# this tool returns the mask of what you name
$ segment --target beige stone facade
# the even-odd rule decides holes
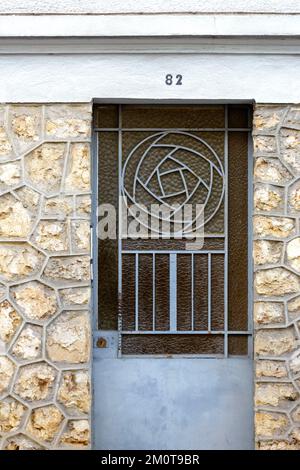
[[[256,381],[255,396],[256,415],[255,422],[256,445],[259,450],[300,450],[300,298],[300,228],[299,224],[300,210],[300,107],[284,105],[269,106],[259,105],[255,107],[253,128],[254,142],[254,217],[253,221],[254,239],[253,255],[255,268],[254,279],[254,290],[255,360]]]
[[[91,105],[87,104],[75,104],[31,105],[3,105],[0,109],[0,390],[0,436],[2,448],[12,450],[67,448],[80,449],[90,448],[90,408],[91,404],[90,353],[91,348],[90,307],[90,197],[91,189],[90,170]]]
[[[2,448],[12,450],[68,448],[75,449],[91,448],[90,410],[91,398],[90,356],[91,352],[90,267],[90,228],[91,194],[90,160],[91,106],[87,104],[52,105],[2,105],[0,112],[0,436]],[[255,108],[253,126],[254,152],[254,200],[253,231],[255,358],[255,432],[257,449],[300,450],[300,142],[300,106],[259,105]]]

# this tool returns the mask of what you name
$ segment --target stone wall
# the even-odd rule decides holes
[[[0,109],[0,436],[2,448],[12,450],[55,448],[88,448],[90,444],[90,412],[91,388],[89,363],[90,359],[90,205],[90,150],[91,110],[90,105],[3,105]]]
[[[255,423],[257,449],[277,449],[300,450],[300,444],[300,246],[300,106],[271,106],[257,105],[254,115],[254,221],[253,225],[254,237],[254,261],[255,265],[254,284],[255,303],[254,304],[256,376],[255,404],[256,408]]]

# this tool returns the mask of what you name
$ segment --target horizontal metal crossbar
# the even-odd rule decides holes
[[[212,330],[205,330],[207,331],[201,330],[177,330],[176,331],[164,330],[148,330],[150,331],[142,330],[122,330],[122,334],[131,335],[141,334],[142,335],[175,335],[173,334],[180,335],[226,335],[224,334],[233,335],[250,335],[253,333],[249,330],[243,331],[234,331],[216,330],[218,331]]]

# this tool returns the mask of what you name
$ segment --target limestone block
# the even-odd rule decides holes
[[[37,281],[27,282],[11,289],[15,303],[20,307],[20,310],[28,319],[33,321],[38,320],[42,321],[47,319],[54,315],[57,311],[58,307],[57,299],[55,291],[51,288]]]
[[[294,130],[282,128],[280,134],[281,157],[284,163],[286,163],[296,175],[300,173],[300,130]]]
[[[299,292],[300,286],[300,281],[298,276],[284,268],[278,268],[272,268],[258,271],[255,275],[254,283],[256,292],[260,295],[275,296],[281,296],[286,294],[290,294],[294,293]]]
[[[16,105],[10,107],[9,117],[9,121],[10,129],[13,135],[14,142],[17,148],[20,152],[24,152],[29,148],[35,145],[41,138],[41,126],[42,110],[41,106],[22,106]]]
[[[254,234],[261,237],[272,237],[282,239],[291,235],[295,230],[295,223],[294,219],[283,217],[276,217],[258,216],[253,217],[253,226]]]
[[[253,126],[255,133],[262,134],[275,134],[278,128],[278,126],[282,119],[285,109],[284,107],[268,106],[257,106],[254,112],[253,121]]]
[[[74,251],[89,252],[90,248],[90,222],[86,220],[77,220],[71,222],[72,245]]]
[[[51,323],[47,329],[46,348],[49,359],[54,362],[83,363],[89,361],[90,349],[90,324],[88,316],[88,312],[76,311],[71,311],[62,314]]]
[[[32,218],[30,212],[23,206],[22,202],[18,200],[11,194],[6,194],[0,197],[0,237],[5,238],[24,238],[28,237],[32,227]]]
[[[285,364],[285,362],[279,361],[264,360],[260,360],[256,362],[256,377],[259,378],[283,378],[287,377],[287,370]]]
[[[37,190],[49,194],[59,191],[63,172],[64,159],[66,150],[66,145],[63,143],[53,143],[45,142],[28,154],[25,158],[25,177]]]
[[[300,405],[298,405],[294,410],[292,413],[292,418],[296,423],[300,423]]]
[[[76,215],[82,217],[86,217],[90,218],[91,210],[91,197],[88,195],[81,195],[76,197]]]
[[[23,279],[29,276],[32,276],[37,274],[41,268],[44,257],[43,255],[27,243],[0,243],[0,278],[7,281],[14,281]]]
[[[19,435],[12,436],[7,439],[4,446],[4,450],[10,451],[29,450],[43,450],[44,448],[26,436],[22,434],[17,434]]]
[[[300,296],[297,296],[297,297],[289,301],[288,301],[287,305],[288,309],[289,318],[293,320],[298,319],[296,318],[300,317]]]
[[[275,264],[280,262],[282,253],[283,246],[281,242],[265,240],[256,240],[253,244],[253,252],[254,262],[256,265],[271,264]]]
[[[255,338],[255,354],[262,356],[279,356],[290,353],[296,349],[297,349],[298,343],[293,327],[282,329],[271,329],[261,330],[256,333]]]
[[[90,280],[90,260],[89,256],[70,256],[68,257],[54,257],[50,258],[46,266],[44,273],[44,277],[49,280],[57,282],[61,286],[62,283],[76,282],[80,281],[82,282]]]
[[[24,187],[19,188],[14,191],[18,198],[22,203],[24,207],[29,209],[32,214],[36,214],[38,210],[38,207],[40,199],[40,194],[29,187],[27,186],[22,186]]]
[[[300,110],[299,106],[292,106],[286,116],[284,120],[284,127],[288,127],[300,130]]]
[[[289,367],[292,375],[296,375],[300,373],[300,348],[296,350],[292,355],[289,362]]]
[[[89,413],[91,401],[90,388],[89,375],[87,371],[79,370],[77,371],[68,371],[63,373],[62,380],[59,388],[57,397],[58,401],[64,405],[68,410],[73,413],[77,411],[85,413]]]
[[[9,397],[0,401],[0,433],[4,433],[13,432],[20,428],[22,421],[26,408],[23,404],[14,399]]]
[[[90,435],[89,422],[86,420],[73,420],[68,423],[67,429],[62,435],[60,442],[61,444],[69,446],[82,447],[88,447],[90,439]]]
[[[292,175],[283,165],[278,159],[272,158],[266,158],[260,157],[255,160],[254,175],[257,180],[264,182],[277,183],[282,183],[280,184],[286,183],[292,179]]]
[[[7,391],[9,387],[15,371],[15,366],[13,362],[8,358],[4,356],[0,356],[0,394],[7,392]]]
[[[76,143],[71,145],[66,178],[65,183],[65,190],[71,192],[85,192],[90,191],[91,182],[90,173],[90,148],[89,144],[81,143]]]
[[[56,377],[56,372],[54,368],[48,364],[43,362],[22,366],[19,370],[14,388],[14,392],[23,399],[31,402],[49,399],[52,395],[53,387]]]
[[[286,249],[288,264],[294,269],[300,272],[300,237],[297,237],[287,243],[287,251]]]
[[[13,156],[13,149],[12,144],[3,123],[0,123],[0,160],[2,161],[7,159]]]
[[[277,153],[277,146],[275,137],[271,136],[267,136],[255,135],[257,136],[253,136],[254,144],[254,151],[255,155],[261,156],[268,155],[273,155]]]
[[[300,445],[299,444],[294,442],[290,442],[286,440],[272,440],[270,441],[262,441],[258,443],[258,448],[259,450],[278,451],[276,450],[283,451],[298,450],[300,449]]]
[[[272,186],[266,186],[260,185],[255,188],[254,195],[254,209],[258,211],[270,212],[271,211],[277,211],[282,208],[283,200],[283,194],[281,188],[276,188]]]
[[[49,442],[53,440],[58,431],[63,420],[63,415],[58,408],[53,405],[49,405],[32,410],[26,429],[31,435],[43,441]]]
[[[72,197],[64,196],[56,197],[45,199],[44,204],[43,213],[48,216],[56,217],[59,219],[63,219],[72,214],[73,210],[73,204]]]
[[[283,303],[275,302],[254,302],[254,318],[255,322],[259,325],[278,323],[282,323],[285,321],[284,308]]]
[[[9,343],[14,335],[21,324],[22,320],[21,316],[17,313],[15,309],[8,300],[5,300],[0,303],[0,340],[5,343]]]
[[[272,406],[276,407],[280,405],[281,406],[289,406],[299,398],[299,394],[295,388],[292,384],[284,383],[260,383],[256,384],[255,399],[255,404],[258,406]]]
[[[12,162],[0,164],[0,190],[4,191],[5,190],[10,189],[20,184],[22,174],[20,161],[14,161],[16,162]]]
[[[46,106],[45,111],[45,129],[46,135],[52,138],[62,139],[77,138],[83,140],[90,137],[91,119],[91,110],[89,105],[80,105],[56,104]]]
[[[38,326],[27,324],[22,331],[14,344],[11,352],[13,356],[17,359],[26,360],[35,360],[41,358],[42,352],[42,328]]]
[[[59,292],[62,304],[65,306],[79,305],[85,306],[89,304],[90,300],[91,291],[89,287],[85,287],[81,288],[77,288],[71,288],[61,289]]]
[[[40,248],[48,252],[62,252],[67,251],[69,247],[68,234],[68,225],[64,222],[59,222],[55,220],[43,220],[39,222],[39,223],[35,231],[33,238],[34,243]]]
[[[255,426],[257,435],[267,437],[271,437],[284,434],[288,428],[289,424],[289,421],[286,415],[282,413],[275,413],[265,412],[261,411],[256,413],[255,418]]]

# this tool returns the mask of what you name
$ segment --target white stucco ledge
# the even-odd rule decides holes
[[[130,13],[160,13],[164,12],[175,13],[183,12],[198,13],[205,13],[209,12],[224,13],[231,12],[236,13],[240,12],[249,13],[300,13],[300,7],[299,0],[194,0],[125,0],[81,0],[1,0],[0,7],[0,14],[34,14],[38,15],[45,14],[114,14],[119,13],[123,14]]]
[[[138,15],[134,14],[118,15],[0,15],[0,37],[20,37],[24,38],[45,37],[149,37],[172,37],[176,36],[187,37],[287,37],[300,35],[300,14],[250,14],[162,14],[154,16],[148,14]]]

